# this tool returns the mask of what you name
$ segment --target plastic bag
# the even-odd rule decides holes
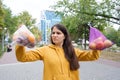
[[[91,27],[90,28],[89,41],[89,48],[95,50],[102,50],[106,48],[111,47],[113,44],[113,42],[106,38],[98,29]]]
[[[15,32],[13,35],[12,41],[13,40],[11,44],[10,43],[11,46],[15,44],[22,45],[20,46],[25,46],[29,48],[33,48],[35,45],[35,38],[33,34],[32,35],[32,31],[31,33],[25,25],[21,25],[19,29],[16,31]],[[8,49],[10,48],[9,46]]]

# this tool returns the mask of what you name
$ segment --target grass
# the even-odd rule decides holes
[[[105,51],[103,50],[101,55],[101,59],[102,58],[115,61],[120,62],[120,52],[115,52]]]

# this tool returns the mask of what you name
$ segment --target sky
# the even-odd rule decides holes
[[[13,15],[17,15],[23,11],[28,11],[31,16],[32,14],[32,18],[36,18],[37,19],[37,23],[39,23],[40,19],[40,11],[44,10],[48,9],[46,10],[50,9],[49,6],[54,4],[57,0],[3,0],[3,4],[4,4],[11,9]]]

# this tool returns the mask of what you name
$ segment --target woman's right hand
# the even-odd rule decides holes
[[[29,48],[33,48],[35,45],[35,43],[31,43],[28,39],[27,37],[22,35],[23,36],[19,36],[16,41],[19,45],[26,46]]]
[[[29,42],[29,41],[27,37],[22,35],[23,36],[19,36],[16,40],[16,42],[20,45],[25,46],[30,43]]]

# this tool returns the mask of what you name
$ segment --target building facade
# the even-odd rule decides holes
[[[49,43],[50,38],[49,38],[51,30],[50,32],[50,30],[53,25],[60,22],[61,21],[61,17],[54,12],[54,11],[45,10],[40,12],[42,13],[39,15],[41,15],[40,18],[40,27],[39,28],[42,34],[42,39],[41,44],[45,44]]]

